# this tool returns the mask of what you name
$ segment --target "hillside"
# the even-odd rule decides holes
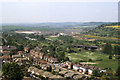
[[[23,30],[28,30],[32,31],[30,30],[43,31],[56,31],[54,30],[58,31],[59,30],[60,31],[62,29],[53,28],[41,27],[26,27],[22,26],[12,25],[6,26],[8,25],[4,26],[6,25],[2,26],[2,31],[14,31],[18,30],[16,31]]]
[[[35,27],[44,28],[42,27],[47,28],[67,28],[76,27],[89,26],[98,26],[102,24],[106,24],[109,22],[56,22],[58,23],[54,22],[50,22],[48,23],[26,23],[16,24],[18,23],[10,24],[3,24],[3,26],[18,26],[27,27],[31,27],[35,28],[33,27],[37,28]]]
[[[117,26],[117,23],[114,23],[110,24],[103,24],[91,30],[89,30],[86,32],[82,34],[95,36],[108,37],[113,37],[118,38],[119,37],[118,34],[119,36],[118,30],[119,32],[119,28],[114,27]],[[113,27],[112,28],[112,26],[113,26]]]

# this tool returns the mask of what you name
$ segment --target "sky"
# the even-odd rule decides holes
[[[7,1],[9,0],[4,0],[2,3],[1,7],[2,23],[34,23],[51,22],[117,22],[118,20],[118,4],[117,0],[116,1],[110,0],[105,2],[105,0],[104,0],[101,2],[98,0],[98,2],[93,0],[94,1],[90,1],[92,2],[85,0],[87,1],[82,2],[74,0],[70,0],[71,2],[68,1],[64,2],[65,1],[59,2],[58,0],[58,2],[53,0],[52,2],[47,1],[47,0],[39,2],[40,1],[36,1],[28,0],[30,1],[16,0],[11,0],[11,2]]]

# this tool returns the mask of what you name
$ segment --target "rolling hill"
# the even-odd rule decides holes
[[[88,35],[96,36],[107,37],[111,37],[120,38],[118,35],[120,34],[119,31],[120,30],[119,27],[115,27],[118,26],[117,23],[113,23],[111,24],[103,24],[91,30],[89,30],[83,33],[83,34]]]

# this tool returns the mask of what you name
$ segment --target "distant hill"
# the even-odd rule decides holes
[[[2,27],[2,31],[17,31],[24,30],[22,31],[26,30],[30,31],[34,30],[39,31],[55,31],[56,30],[57,31],[59,29],[53,28],[41,27],[26,27],[14,25],[8,25],[10,26],[5,25],[3,26]],[[60,29],[59,30],[60,32]]]
[[[119,33],[118,33],[120,29],[119,28],[117,24],[118,23],[112,23],[110,24],[103,24],[91,30],[89,30],[83,33],[83,34],[88,35],[98,36],[107,37],[114,37],[118,38],[119,36],[118,37]]]
[[[94,26],[98,26],[102,24],[109,23],[107,22],[64,22],[54,23],[50,22],[48,23],[27,23],[15,24],[17,23],[13,24],[3,24],[3,26],[15,26],[28,27],[39,27],[44,28],[42,27],[47,28],[66,28],[77,27],[88,26],[92,26],[90,27]]]

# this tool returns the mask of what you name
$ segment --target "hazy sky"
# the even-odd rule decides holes
[[[89,22],[93,21],[96,22],[113,21],[118,21],[118,3],[116,2],[19,2],[3,2],[2,5],[2,23],[32,23],[49,22]]]

